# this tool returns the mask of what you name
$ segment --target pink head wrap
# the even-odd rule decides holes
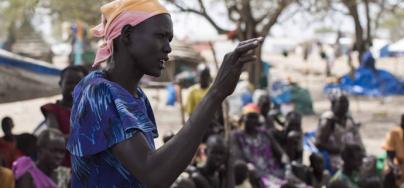
[[[97,51],[95,59],[92,67],[97,67],[101,63],[111,57],[113,52],[113,40],[121,35],[121,31],[124,26],[130,24],[128,25],[134,26],[156,15],[160,14],[169,13],[157,0],[116,0],[101,7],[102,17],[102,22],[97,26],[92,29],[93,33],[95,37],[103,37],[104,39],[103,43]]]

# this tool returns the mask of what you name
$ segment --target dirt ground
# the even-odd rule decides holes
[[[365,97],[351,97],[351,111],[356,121],[362,123],[361,133],[365,143],[368,153],[377,155],[383,152],[380,147],[388,130],[392,127],[398,125],[400,114],[404,113],[404,96],[396,96],[394,97],[377,98]],[[314,103],[314,107],[316,114],[311,116],[305,116],[303,120],[303,127],[305,131],[314,130],[317,126],[318,118],[321,113],[329,109],[330,105],[327,97],[321,92],[326,79],[323,73],[325,69],[324,64],[320,61],[313,61],[309,63],[303,63],[298,57],[290,57],[286,59],[280,56],[270,56],[269,60],[274,67],[271,70],[271,79],[274,80],[278,78],[284,79],[290,77],[295,80],[302,86],[308,88],[311,93]],[[14,120],[16,125],[15,129],[15,133],[32,132],[37,125],[44,119],[39,110],[40,106],[48,102],[53,102],[61,96],[54,96],[31,100],[0,104],[0,117],[11,116]],[[161,135],[170,131],[176,132],[182,126],[179,106],[169,107],[165,105],[165,98],[166,94],[164,89],[144,89],[150,100],[156,116],[159,131]],[[379,62],[377,66],[386,69],[399,76],[404,77],[404,60],[389,59]],[[336,75],[340,75],[348,70],[348,69],[343,59],[334,65],[333,71]],[[161,137],[156,140],[157,146],[161,146]]]

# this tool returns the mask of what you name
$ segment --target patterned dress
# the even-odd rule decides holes
[[[253,164],[257,172],[260,177],[268,176],[269,175],[278,178],[283,178],[284,174],[284,171],[279,163],[275,158],[274,154],[272,150],[272,144],[270,139],[266,132],[262,130],[258,130],[257,135],[251,136],[242,131],[236,131],[234,134],[234,138],[236,142],[236,148],[234,148],[235,153],[244,160],[249,163]]]
[[[112,154],[111,147],[132,137],[135,132],[141,132],[146,138],[149,145],[150,149],[155,150],[154,140],[158,135],[154,116],[150,104],[142,90],[138,87],[137,91],[138,97],[135,97],[119,85],[106,79],[105,73],[100,71],[95,71],[86,76],[76,87],[73,93],[73,104],[71,118],[71,135],[68,140],[67,148],[71,154],[72,160],[72,187],[100,187],[138,188],[144,187],[116,157]]]

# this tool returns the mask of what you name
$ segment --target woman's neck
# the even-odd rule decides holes
[[[135,96],[137,96],[136,88],[137,88],[141,79],[143,75],[139,70],[135,70],[129,67],[125,67],[121,66],[126,64],[122,61],[129,61],[129,58],[125,58],[123,53],[122,55],[117,54],[114,58],[114,64],[111,68],[107,69],[107,79],[118,84],[124,88],[130,93]]]

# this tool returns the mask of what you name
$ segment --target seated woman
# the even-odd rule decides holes
[[[265,131],[259,128],[259,112],[258,108],[254,108],[253,109],[251,105],[247,105],[243,110],[242,123],[244,127],[240,130],[236,130],[233,134],[232,139],[233,152],[235,153],[236,157],[242,159],[247,162],[253,164],[256,169],[257,175],[262,178],[270,177],[272,179],[277,179],[278,181],[284,177],[284,173],[283,166],[281,162],[281,158],[283,159],[282,161],[287,162],[288,160],[286,155],[281,148],[277,142]],[[277,182],[275,180],[271,182]]]
[[[322,114],[317,131],[316,139],[315,143],[322,153],[327,152],[329,157],[329,161],[327,161],[328,166],[325,167],[332,173],[335,173],[342,165],[341,153],[342,149],[347,144],[356,144],[360,146],[365,151],[361,137],[359,131],[360,124],[356,123],[353,118],[349,113],[349,99],[344,94],[339,94],[331,99],[331,110]]]
[[[55,129],[47,129],[39,135],[37,144],[38,148],[38,159],[35,163],[30,157],[23,156],[16,160],[13,164],[13,171],[16,181],[16,188],[30,188],[34,187],[39,188],[65,188],[69,187],[70,181],[70,169],[60,166],[64,157],[65,153],[65,140],[63,134],[59,130]]]

